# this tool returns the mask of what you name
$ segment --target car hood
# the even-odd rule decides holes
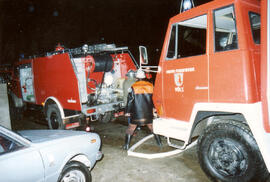
[[[87,134],[91,134],[83,131],[59,130],[21,130],[23,131],[18,131],[18,132],[20,135],[34,143],[37,143],[49,141],[53,140],[60,139],[68,137],[82,135]]]

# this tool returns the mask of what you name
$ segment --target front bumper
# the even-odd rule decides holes
[[[96,155],[96,159],[97,161],[101,159],[103,157],[103,153],[100,151],[98,151]]]

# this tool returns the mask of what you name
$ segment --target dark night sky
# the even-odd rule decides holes
[[[179,11],[180,0],[76,0],[0,0],[0,64],[11,63],[18,60],[19,54],[32,55],[52,51],[58,42],[69,48],[79,47],[86,43],[88,44],[105,43],[114,43],[118,46],[128,46],[136,59],[138,56],[138,46],[143,45],[147,46],[149,53],[149,58],[153,63],[157,63],[160,55],[160,51],[155,51],[162,48],[164,37],[170,17],[176,15]],[[194,0],[195,5],[203,2],[206,0]]]

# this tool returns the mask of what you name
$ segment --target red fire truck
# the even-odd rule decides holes
[[[174,148],[184,149],[194,141],[197,141],[197,149],[200,165],[209,178],[215,181],[236,181],[240,182],[251,181],[265,181],[269,175],[270,167],[270,132],[269,105],[270,101],[269,90],[270,69],[269,50],[270,37],[269,32],[269,0],[215,0],[183,12],[170,19],[160,59],[156,78],[153,99],[159,118],[155,119],[153,123],[154,133],[167,137],[168,144]],[[140,47],[141,64],[147,64],[146,48]],[[183,146],[178,145],[170,139],[176,139],[184,142]]]
[[[28,59],[23,59],[16,63],[13,71],[12,82],[12,86],[10,92],[11,103],[13,106],[13,115],[26,106],[43,106],[44,111],[50,129],[68,129],[80,126],[82,118],[91,119],[93,120],[98,119],[107,122],[112,119],[113,115],[119,113],[124,106],[123,99],[123,85],[126,73],[130,70],[137,71],[137,65],[127,47],[117,47],[113,44],[99,44],[97,45],[85,45],[81,47],[73,49],[67,49],[61,46],[57,46],[55,51],[38,56],[34,56]]]

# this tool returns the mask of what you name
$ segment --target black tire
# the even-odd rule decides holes
[[[241,123],[231,120],[227,120],[216,123],[210,125],[199,138],[197,149],[198,157],[200,165],[203,170],[209,178],[213,181],[231,182],[235,182],[266,181],[269,175],[256,142],[251,132],[247,126]]]
[[[87,167],[83,164],[79,162],[75,161],[70,161],[72,162],[67,163],[65,167],[63,169],[58,179],[58,182],[71,181],[81,181],[90,182],[92,181],[91,174]],[[82,180],[83,179],[85,180]]]
[[[48,122],[49,129],[65,129],[65,127],[63,123],[63,120],[62,120],[60,112],[57,105],[55,104],[51,104],[47,106],[49,107],[48,108],[46,112],[46,118]]]
[[[107,123],[111,121],[113,118],[113,112],[109,111],[110,112],[106,112],[104,115],[100,115],[98,119],[99,121],[103,123]]]

